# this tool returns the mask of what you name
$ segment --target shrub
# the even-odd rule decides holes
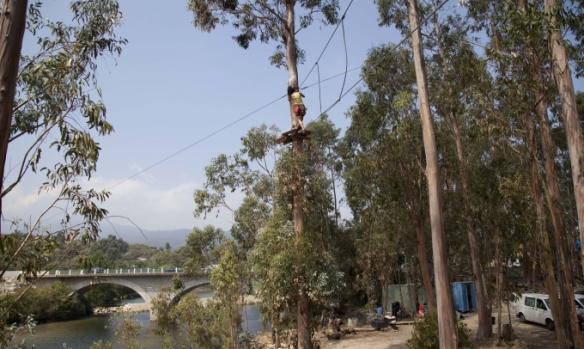
[[[98,340],[91,345],[89,349],[112,349],[113,347],[112,343],[108,341],[105,342],[101,340]]]
[[[438,325],[436,312],[433,312],[415,323],[412,336],[407,343],[408,347],[414,349],[439,349]],[[471,348],[472,344],[469,338],[468,330],[465,323],[457,322],[458,342],[458,348]]]

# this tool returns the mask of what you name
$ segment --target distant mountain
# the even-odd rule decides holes
[[[133,244],[138,243],[156,247],[164,247],[167,241],[173,249],[183,246],[186,242],[186,238],[191,229],[157,230],[144,230],[140,231],[138,228],[130,226],[115,226],[115,228],[106,224],[102,224],[102,232],[100,233],[101,237],[105,237],[109,235],[113,235],[126,241]]]

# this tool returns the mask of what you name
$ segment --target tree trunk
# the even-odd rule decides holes
[[[549,261],[546,263],[540,261],[539,265],[544,269],[542,272],[546,289],[550,295],[556,293],[557,285],[555,278],[554,263],[548,262],[554,260],[552,253],[550,240],[547,231],[547,227],[544,201],[542,195],[542,182],[539,169],[539,157],[537,153],[537,146],[534,121],[529,116],[525,116],[528,131],[527,140],[530,154],[529,159],[530,183],[530,189],[535,208],[536,218],[536,224],[537,240],[542,252],[540,260]],[[556,296],[549,300],[552,304],[552,309],[557,301]]]
[[[426,173],[428,184],[430,220],[431,224],[434,267],[437,301],[439,335],[440,349],[452,349],[457,347],[457,336],[453,311],[453,306],[450,282],[448,274],[447,251],[442,212],[441,198],[440,177],[438,165],[438,157],[432,118],[430,109],[420,30],[418,22],[417,0],[408,0],[409,18],[410,27],[412,31],[412,47],[414,60],[422,126],[424,147],[426,155]]]
[[[0,45],[0,193],[3,189],[4,183],[5,167],[12,120],[13,108],[21,50],[26,21],[27,0],[3,0],[0,16],[0,36],[1,40]],[[3,213],[2,206],[2,198],[0,198],[0,218]]]
[[[436,311],[436,300],[435,296],[434,289],[431,277],[431,267],[427,256],[426,247],[426,238],[424,230],[424,223],[421,217],[418,218],[417,231],[417,248],[418,260],[420,267],[421,276],[424,289],[425,293],[425,298],[430,312]]]
[[[274,346],[275,349],[276,349],[280,348],[280,344],[279,323],[279,313],[275,313],[277,314],[272,314],[272,342]]]
[[[556,320],[555,325],[557,337],[561,348],[569,348],[571,345],[569,340],[567,331],[571,332],[569,324],[566,324],[565,317],[560,315],[562,311],[561,283],[556,279],[556,275],[559,273],[557,259],[552,242],[548,233],[546,221],[545,206],[541,191],[542,187],[542,180],[539,171],[535,125],[535,121],[528,114],[525,118],[528,135],[527,141],[529,145],[530,155],[529,164],[530,170],[531,194],[533,198],[536,212],[537,222],[537,241],[539,242],[542,255],[540,264],[543,268],[544,284],[548,294],[552,312]],[[573,299],[572,294],[568,299]]]
[[[559,285],[556,295],[559,301],[559,307],[554,314],[554,318],[556,325],[556,331],[559,343],[562,348],[570,348],[574,346],[581,348],[577,343],[581,343],[574,300],[572,264],[567,244],[565,224],[561,210],[559,183],[555,163],[556,148],[552,138],[544,94],[540,90],[537,94],[538,103],[536,109],[540,125],[540,134],[544,159],[544,166],[546,179],[544,187],[552,224],[552,230],[557,261],[556,276]],[[550,294],[550,298],[555,296]]]
[[[470,212],[467,211],[467,215],[464,217],[471,260],[472,270],[477,292],[477,305],[478,319],[477,340],[483,340],[489,338],[492,333],[491,307],[483,271],[481,267],[480,254],[480,244],[477,233],[472,224]],[[468,177],[465,166],[465,159],[463,151],[461,132],[455,115],[452,115],[448,118],[452,127],[455,138],[456,152],[459,165],[459,173],[462,189],[464,207],[469,211],[471,206],[470,199],[470,194]]]
[[[573,184],[575,195],[579,228],[579,236],[581,241],[584,241],[584,138],[579,120],[573,82],[566,51],[560,32],[560,24],[555,15],[555,10],[562,7],[562,1],[552,0],[545,0],[545,12],[550,15],[550,37],[549,37],[553,68],[553,72],[560,97],[561,103],[561,113],[564,124],[570,158]],[[584,249],[581,249],[580,263],[584,272]]]
[[[480,254],[481,246],[477,233],[472,224],[470,196],[470,189],[465,159],[462,142],[462,137],[458,121],[451,107],[448,107],[444,116],[450,125],[453,131],[455,142],[457,159],[459,167],[459,175],[462,189],[463,203],[467,211],[463,218],[465,222],[473,276],[477,292],[477,305],[478,319],[477,340],[483,340],[490,337],[492,332],[491,309],[484,273],[481,267]],[[439,52],[442,62],[442,70],[445,79],[448,71],[442,40],[440,26],[438,22],[438,16],[436,13],[433,17],[435,31],[438,43]],[[452,87],[448,83],[448,90],[450,98],[457,98],[452,91]]]
[[[552,242],[546,230],[543,199],[541,197],[540,186],[541,180],[539,175],[535,129],[535,122],[527,115],[526,120],[529,136],[529,145],[531,149],[532,194],[535,201],[538,218],[538,230],[543,249],[543,258],[540,265],[545,268],[544,273],[545,286],[549,295],[559,347],[564,348],[582,347],[584,343],[578,327],[575,305],[573,299],[573,275],[566,228],[561,210],[559,182],[557,175],[555,160],[556,156],[556,148],[551,133],[548,115],[548,107],[545,94],[544,80],[541,71],[541,64],[532,46],[529,42],[526,48],[531,70],[533,82],[536,87],[536,103],[535,110],[540,128],[540,137],[544,161],[544,169],[545,173],[544,190],[552,224]],[[555,40],[561,45],[559,34],[556,29],[556,37],[552,32],[550,39],[553,48]],[[545,0],[546,12],[555,7],[555,1]],[[526,0],[519,0],[518,7],[521,12],[526,11]],[[568,68],[567,77],[571,83],[571,77]],[[557,72],[557,65],[554,61],[554,72]],[[574,188],[578,186],[574,176]],[[576,189],[576,200],[578,204],[578,194]],[[553,52],[554,60],[557,52]],[[576,127],[580,127],[576,119]],[[564,96],[560,90],[564,102]]]
[[[303,232],[304,222],[304,184],[301,174],[302,171],[301,166],[303,154],[303,137],[298,137],[293,140],[293,157],[296,164],[296,178],[294,187],[293,204],[293,220],[297,243],[300,241]],[[286,52],[288,72],[289,74],[288,87],[298,89],[297,52],[295,34],[295,0],[286,0],[287,23],[285,28],[286,34]],[[298,349],[312,349],[310,321],[310,304],[302,280],[300,280],[298,286],[297,325]],[[292,103],[290,100],[290,108],[292,127],[295,125],[294,118],[295,118]]]
[[[502,301],[503,279],[503,267],[501,261],[501,232],[497,232],[496,249],[495,261],[496,265],[496,294],[497,316],[497,343],[499,344],[501,340],[502,336]]]

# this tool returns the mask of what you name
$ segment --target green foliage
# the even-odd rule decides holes
[[[198,348],[233,348],[239,341],[239,336],[241,332],[241,301],[248,279],[248,273],[234,242],[228,241],[222,245],[220,259],[210,275],[210,280],[216,295],[204,304],[198,299],[196,294],[186,294],[175,306],[171,302],[171,290],[164,290],[152,301],[153,309],[157,315],[157,332],[165,337],[170,347],[174,345],[179,346],[185,343]]]
[[[231,233],[233,237],[238,244],[246,252],[251,250],[255,244],[257,233],[265,223],[269,217],[272,208],[265,202],[260,200],[255,196],[246,196],[241,204],[234,214],[235,224],[232,226]]]
[[[211,0],[189,0],[188,6],[194,17],[193,25],[203,31],[210,32],[220,25],[231,23],[238,32],[233,38],[242,48],[247,49],[252,41],[257,39],[264,43],[274,41],[278,43],[276,51],[270,59],[271,63],[279,68],[285,66],[285,53],[283,48],[286,44],[283,38],[286,34],[287,27],[286,2],[274,0],[257,0],[235,1]],[[310,1],[300,1],[296,2],[298,8],[296,14],[301,29],[308,27],[319,16],[324,24],[332,24],[338,22],[338,0],[312,0]],[[302,58],[304,54],[300,50],[297,55]]]
[[[247,273],[245,267],[240,258],[235,244],[228,240],[222,247],[221,256],[219,262],[210,274],[210,281],[215,293],[215,297],[224,304],[236,304],[244,291],[244,282],[247,278]]]
[[[217,157],[205,168],[205,172],[207,180],[203,189],[197,190],[194,197],[196,205],[195,212],[195,216],[204,216],[219,207],[229,208],[225,200],[227,192],[233,192],[237,190],[241,187],[246,187],[252,180],[247,161],[241,155],[237,154],[231,157],[222,154]]]
[[[168,268],[181,267],[186,259],[186,247],[175,250],[170,250],[139,244],[129,244],[122,239],[111,236],[101,240],[85,242],[79,240],[65,241],[65,234],[57,234],[53,239],[54,246],[38,263],[45,267],[48,263],[59,269],[124,268]],[[42,242],[48,240],[43,238]]]
[[[227,240],[220,248],[220,258],[217,265],[213,269],[210,276],[210,281],[215,293],[213,298],[202,304],[195,294],[186,294],[176,305],[172,305],[172,294],[170,289],[164,290],[155,297],[152,302],[153,310],[157,315],[157,332],[165,337],[168,347],[175,345],[179,346],[185,343],[199,348],[233,348],[239,343],[241,330],[241,303],[249,278],[249,274],[235,243]]]
[[[184,284],[182,280],[179,275],[174,275],[172,281],[172,289],[176,291],[178,291],[184,288]]]
[[[220,257],[220,247],[225,238],[225,234],[221,229],[208,225],[202,229],[196,228],[187,236],[185,251],[187,259],[184,263],[184,266],[187,271],[192,274],[204,274],[207,272],[208,268],[217,263]]]
[[[249,275],[234,242],[228,241],[222,247],[221,258],[218,264],[212,271],[210,277],[210,281],[215,293],[217,305],[228,319],[229,331],[229,335],[225,340],[224,347],[235,348],[239,340],[239,335],[241,331],[241,301],[245,291]]]
[[[87,238],[96,238],[100,222],[108,212],[98,205],[109,197],[109,192],[83,188],[77,180],[81,177],[90,177],[96,168],[100,147],[95,137],[110,134],[114,129],[106,119],[106,108],[101,98],[96,76],[97,62],[107,56],[118,56],[125,42],[114,33],[121,19],[118,3],[114,0],[89,1],[78,0],[72,2],[70,7],[72,16],[71,25],[61,21],[52,21],[42,16],[40,1],[33,3],[29,10],[27,28],[36,42],[35,53],[21,57],[13,119],[11,127],[11,141],[27,139],[30,145],[14,178],[9,178],[3,189],[2,196],[13,190],[28,172],[43,172],[46,179],[40,190],[56,191],[59,201],[69,201],[62,222],[66,228],[75,215],[82,222],[66,229],[71,238],[80,234]],[[41,156],[48,152],[57,153],[62,158],[52,165],[43,163]],[[40,230],[38,224],[29,225],[23,224],[25,232]]]
[[[338,269],[331,254],[315,247],[308,237],[297,242],[292,223],[288,218],[286,212],[277,209],[266,225],[261,231],[252,256],[255,274],[258,281],[256,293],[265,308],[264,314],[270,319],[274,312],[278,313],[293,308],[297,300],[299,289],[307,294],[315,305],[328,305],[335,301],[340,289],[343,285],[343,275]]]
[[[61,283],[56,283],[48,288],[42,288],[20,289],[13,294],[5,294],[1,296],[2,302],[5,306],[3,314],[3,324],[6,325],[20,321],[28,316],[32,316],[35,321],[41,322],[66,320],[75,318],[89,314],[89,309],[76,292],[71,296],[71,290]]]
[[[36,42],[31,55],[22,55],[17,80],[17,94],[15,100],[9,142],[21,142],[25,150],[17,171],[5,178],[2,189],[2,197],[14,190],[29,173],[44,174],[40,191],[50,192],[54,199],[41,215],[27,222],[14,219],[13,223],[16,234],[0,236],[0,279],[9,270],[21,269],[31,276],[40,270],[49,268],[59,244],[72,241],[80,235],[85,241],[97,238],[100,223],[108,213],[100,206],[109,196],[109,192],[83,187],[79,179],[90,178],[95,171],[101,148],[95,138],[110,134],[114,129],[106,119],[106,111],[97,82],[97,62],[108,56],[118,56],[125,42],[114,33],[122,17],[116,0],[77,0],[70,3],[72,18],[68,25],[63,21],[52,21],[43,17],[41,11],[41,2],[35,2],[30,5],[27,17],[27,29],[32,40]],[[4,333],[14,333],[14,322],[33,317],[39,321],[62,320],[87,314],[87,306],[61,284],[45,289],[18,290],[19,298],[14,298],[10,295],[2,295],[3,310],[0,321],[1,336],[4,340]],[[62,211],[61,231],[50,231],[40,226],[44,217],[56,210]],[[48,163],[43,156],[50,152],[53,163]]]
[[[434,312],[429,314],[415,323],[411,338],[407,342],[408,347],[414,349],[439,349],[437,314]],[[472,343],[469,337],[469,331],[465,323],[458,321],[457,326],[458,348],[472,348]]]
[[[21,270],[26,273],[36,275],[37,271],[45,267],[50,260],[59,245],[58,239],[52,236],[36,236],[27,238],[25,234],[16,232],[11,234],[5,234],[0,237],[0,271],[5,270]],[[24,243],[28,247],[17,252]]]
[[[181,338],[194,347],[205,349],[219,349],[227,347],[229,335],[229,315],[226,311],[226,309],[221,303],[214,300],[209,300],[204,306],[194,294],[188,294],[180,300],[172,312],[172,317],[177,320],[177,326],[176,330],[179,335],[175,337]]]
[[[278,156],[276,141],[280,131],[274,126],[261,125],[250,130],[242,139],[242,149],[237,153],[231,156],[222,154],[212,160],[206,168],[206,181],[204,187],[195,191],[195,215],[199,216],[223,209],[227,209],[233,212],[234,224],[231,229],[232,235],[242,250],[247,254],[252,249],[259,230],[266,220],[271,212],[274,186],[273,175],[273,162]],[[242,192],[244,196],[243,203],[236,209],[229,207],[225,201],[228,194],[236,191]]]
[[[13,305],[15,302],[14,297],[7,295],[0,295],[0,348],[16,348],[21,349],[24,345],[24,340],[17,342],[15,340],[18,335],[27,334],[32,334],[36,324],[35,320],[31,315],[21,316],[18,320],[18,322],[14,322],[10,319]]]
[[[175,323],[175,319],[171,313],[172,309],[171,298],[172,294],[170,289],[163,289],[153,298],[151,307],[153,312],[157,315],[156,325],[156,329],[155,329],[158,334],[166,334],[170,332],[174,327]]]
[[[99,340],[95,342],[90,346],[90,349],[111,349],[113,348],[113,344],[112,343],[108,341]]]
[[[141,347],[140,342],[138,338],[141,330],[141,326],[133,316],[133,314],[128,314],[122,313],[115,318],[116,324],[116,328],[115,332],[116,338],[120,339],[123,344],[123,349],[140,349]]]
[[[344,168],[343,174],[347,202],[353,213],[353,219],[351,229],[356,255],[354,260],[356,276],[355,288],[366,292],[371,302],[380,302],[379,286],[386,283],[405,283],[407,269],[402,267],[412,260],[416,252],[416,233],[420,226],[424,227],[424,208],[426,204],[426,190],[423,169],[423,153],[421,129],[414,94],[415,79],[409,51],[391,46],[381,46],[370,51],[362,72],[367,87],[357,94],[356,104],[350,110],[351,123],[341,143],[339,152],[343,160]],[[387,76],[391,76],[394,83],[387,84]]]
[[[106,238],[97,240],[91,247],[89,258],[90,264],[91,266],[103,268],[115,268],[115,261],[120,260],[124,254],[128,251],[129,247],[127,242],[112,235],[110,235]]]

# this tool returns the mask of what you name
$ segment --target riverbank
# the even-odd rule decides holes
[[[108,307],[97,307],[93,309],[93,314],[100,315],[106,314],[123,313],[128,313],[145,312],[150,310],[149,306],[145,303],[127,303],[129,304],[124,304],[120,306]]]
[[[104,314],[89,316],[75,320],[39,324],[33,330],[33,334],[24,333],[14,340],[19,343],[24,340],[27,348],[34,346],[37,348],[48,349],[77,348],[88,348],[97,341],[112,342],[114,349],[123,348],[123,344],[116,332],[120,323],[120,317],[115,314]],[[148,312],[135,312],[130,315],[132,319],[136,321],[139,326],[140,349],[160,349],[163,345],[163,338],[155,330],[155,323],[150,320]],[[243,322],[242,326],[245,331],[254,334],[265,330],[258,305],[249,305],[243,307],[241,315]]]

